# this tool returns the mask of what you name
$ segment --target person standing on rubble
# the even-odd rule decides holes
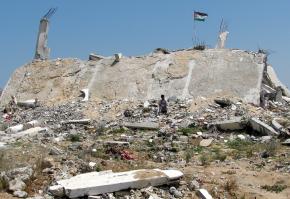
[[[159,106],[158,114],[167,114],[167,103],[165,99],[165,96],[163,95],[161,95],[161,99],[158,104]]]

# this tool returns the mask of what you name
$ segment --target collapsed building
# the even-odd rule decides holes
[[[58,104],[68,102],[77,98],[80,94],[81,89],[85,91],[88,100],[101,99],[131,99],[142,100],[159,98],[162,93],[169,97],[176,97],[181,99],[190,98],[195,98],[199,96],[207,97],[212,95],[217,96],[235,96],[241,98],[246,102],[258,105],[262,102],[261,98],[269,98],[278,96],[290,96],[289,90],[279,80],[272,66],[267,64],[267,57],[265,53],[261,52],[257,53],[240,50],[222,49],[208,49],[202,50],[188,49],[169,52],[158,49],[154,52],[144,56],[130,57],[126,57],[121,54],[117,54],[114,56],[107,57],[91,54],[90,60],[86,61],[75,59],[35,60],[17,69],[13,74],[5,87],[1,96],[1,105],[7,104],[10,100],[12,95],[21,100],[37,99],[45,104]]]

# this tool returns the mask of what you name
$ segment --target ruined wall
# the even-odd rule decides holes
[[[136,57],[123,57],[120,62],[114,63],[114,57],[107,57],[98,61],[83,61],[75,59],[69,59],[45,61],[37,61],[26,65],[16,70],[12,76],[3,94],[1,103],[7,103],[11,95],[16,95],[16,97],[22,100],[33,98],[37,98],[41,101],[48,101],[52,103],[60,103],[68,101],[76,100],[79,94],[79,90],[86,88],[90,89],[90,99],[112,99],[116,98],[141,99],[159,98],[160,94],[165,94],[167,97],[174,96],[181,98],[188,98],[200,96],[222,95],[227,94],[237,96],[248,102],[258,104],[260,99],[260,91],[264,68],[264,54],[256,54],[238,50],[218,49],[208,49],[203,51],[193,50],[187,50],[172,52],[170,54],[154,53],[146,56]]]

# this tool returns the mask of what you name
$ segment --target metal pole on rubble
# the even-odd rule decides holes
[[[193,30],[192,37],[192,45],[194,48],[194,44],[195,46],[197,36],[196,35],[196,23],[193,15],[193,21],[192,32]]]

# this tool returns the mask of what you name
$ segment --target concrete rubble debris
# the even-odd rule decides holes
[[[272,127],[261,121],[257,118],[251,118],[250,120],[250,124],[253,129],[254,130],[260,133],[262,134],[260,135],[274,135],[276,136],[280,134],[272,128]]]
[[[208,192],[206,189],[199,189],[197,192],[197,193],[201,199],[213,199],[213,198]]]
[[[16,190],[18,191],[14,191],[13,194],[15,197],[22,198],[26,198],[28,195],[28,193],[24,191]]]
[[[289,103],[290,103],[290,97],[288,97],[282,96],[282,99]]]
[[[121,60],[122,56],[122,54],[120,53],[118,53],[114,55],[115,57],[115,61],[118,62]]]
[[[288,97],[290,97],[290,92],[288,88],[283,84],[281,82],[276,74],[276,72],[275,72],[273,67],[271,65],[267,65],[266,73],[267,71],[267,76],[271,82],[271,85],[272,83],[273,87],[278,88],[276,87],[281,87],[284,95]]]
[[[278,130],[278,132],[282,130],[283,126],[280,124],[279,123],[275,117],[272,121],[272,125],[277,132]]]
[[[16,179],[10,181],[9,184],[9,190],[12,191],[22,191],[26,188],[26,184],[20,179],[16,178]]]
[[[81,101],[83,102],[87,102],[89,99],[89,89],[82,89],[81,92],[83,96],[83,99]]]
[[[259,172],[243,172],[248,169],[252,171],[267,169],[267,173],[285,181],[284,175],[290,172],[290,168],[287,159],[288,152],[290,123],[289,115],[290,105],[284,89],[280,90],[266,76],[266,54],[239,50],[221,49],[208,49],[202,50],[184,49],[173,51],[160,51],[142,56],[121,58],[120,62],[114,62],[116,57],[102,57],[92,56],[89,61],[73,59],[36,60],[16,70],[5,88],[0,101],[0,107],[3,111],[0,115],[0,140],[3,145],[3,162],[14,166],[33,165],[31,168],[6,170],[0,173],[0,179],[9,182],[18,179],[27,184],[29,195],[39,195],[43,198],[54,198],[82,196],[101,199],[126,198],[195,198],[195,192],[202,187],[212,188],[211,192],[214,196],[231,198],[229,191],[224,186],[230,176],[239,177],[243,173],[243,187],[239,186],[239,193],[247,192],[249,187],[259,189],[261,180]],[[164,170],[148,170],[152,167],[165,169],[174,168],[185,173],[185,179],[173,184]],[[158,102],[161,94],[165,95],[168,105],[168,114],[158,115]],[[31,106],[17,106],[17,100],[14,96],[20,99],[35,99]],[[93,172],[109,170],[123,171],[133,169],[147,169],[136,175],[132,171],[119,173],[107,172]],[[279,150],[270,150],[281,143],[287,146],[279,146]],[[240,149],[249,145],[249,151]],[[209,184],[208,176],[215,184]],[[80,97],[80,90],[86,91]],[[260,106],[263,99],[266,106]],[[53,196],[48,193],[48,186]],[[215,167],[221,168],[217,173]],[[207,197],[204,191],[203,199]],[[263,192],[255,190],[265,196]],[[283,195],[285,191],[276,196]]]
[[[40,124],[37,120],[33,120],[33,121],[28,122],[24,124],[20,124],[13,126],[9,127],[6,129],[6,133],[10,134],[14,134],[23,130],[25,130],[35,127],[40,126]]]
[[[28,108],[35,108],[37,106],[38,100],[36,99],[29,99],[31,100],[22,101],[18,101],[17,104],[18,106]]]
[[[49,20],[51,16],[53,16],[57,9],[56,8],[52,8],[41,18],[39,26],[39,30],[38,34],[36,47],[34,59],[39,59],[44,60],[49,58],[50,50],[47,46],[48,33],[49,27]]]
[[[70,198],[82,197],[88,195],[97,195],[105,193],[109,193],[117,191],[124,190],[130,188],[136,188],[138,189],[152,185],[152,186],[156,186],[170,183],[180,179],[183,175],[183,173],[177,170],[163,170],[156,169],[152,170],[137,170],[125,172],[118,173],[114,173],[111,171],[98,172],[94,172],[78,175],[67,180],[58,181],[56,186],[52,186],[48,189],[53,193],[58,192],[64,191],[66,196]]]
[[[225,107],[229,106],[233,103],[228,99],[215,99],[215,101],[214,99],[215,103],[219,104],[222,108]]]
[[[205,147],[206,147],[210,146],[213,141],[213,139],[211,138],[209,139],[204,139],[200,141],[200,146]]]
[[[89,60],[94,61],[98,61],[102,59],[104,59],[104,57],[103,56],[92,53],[89,55]]]
[[[159,129],[159,124],[154,122],[148,122],[132,123],[127,122],[122,125],[128,128],[137,129],[149,129],[153,130],[155,129]]]
[[[286,145],[290,145],[290,139],[288,139],[284,141],[280,144]]]
[[[1,104],[7,104],[12,95],[18,96],[21,100],[30,96],[35,96],[40,102],[56,101],[60,104],[71,100],[71,96],[76,96],[83,87],[80,83],[84,79],[89,77],[93,80],[91,84],[90,95],[102,99],[111,99],[115,98],[120,99],[158,99],[161,93],[165,91],[165,96],[180,96],[181,99],[190,98],[201,96],[207,97],[213,94],[219,94],[221,91],[225,91],[248,102],[260,105],[260,96],[261,86],[264,75],[265,64],[263,61],[266,55],[261,53],[256,53],[226,49],[206,49],[203,51],[196,51],[192,49],[187,49],[154,56],[151,54],[145,56],[141,59],[137,57],[127,57],[124,62],[119,61],[117,67],[105,67],[112,65],[112,57],[107,57],[96,62],[88,61],[87,62],[75,59],[48,60],[44,62],[34,62],[16,70],[1,97]],[[137,66],[143,73],[124,73],[124,71],[130,71],[136,69]],[[74,86],[75,89],[68,90],[64,98],[62,89]],[[55,81],[62,82],[62,86],[53,86]],[[55,65],[58,61],[62,71],[60,75],[60,67],[49,67]],[[127,79],[128,81],[118,82],[119,78]],[[114,60],[118,61],[121,58],[118,54]],[[192,53],[197,54],[196,58],[192,59]],[[249,81],[240,84],[246,77]],[[30,76],[24,75],[29,71],[35,71],[30,73]],[[135,84],[142,78],[142,84]],[[23,81],[18,80],[20,76],[24,77]],[[110,81],[111,89],[106,88]],[[43,74],[43,78],[38,78],[39,74]],[[31,79],[35,79],[35,83],[31,84]],[[164,57],[164,61],[160,61],[160,57]],[[43,88],[36,93],[37,88]],[[38,65],[45,65],[39,68]],[[18,87],[22,89],[12,89]],[[219,62],[222,59],[224,63]],[[182,64],[183,67],[177,67]],[[182,63],[180,59],[182,57]]]
[[[247,125],[247,121],[243,120],[245,119],[241,117],[236,117],[234,118],[233,118],[229,120],[219,121],[214,123],[213,125],[217,126],[219,129],[227,131],[228,130],[240,130],[244,129]]]
[[[91,120],[89,119],[82,119],[78,120],[71,120],[63,121],[60,123],[65,124],[89,124]]]

